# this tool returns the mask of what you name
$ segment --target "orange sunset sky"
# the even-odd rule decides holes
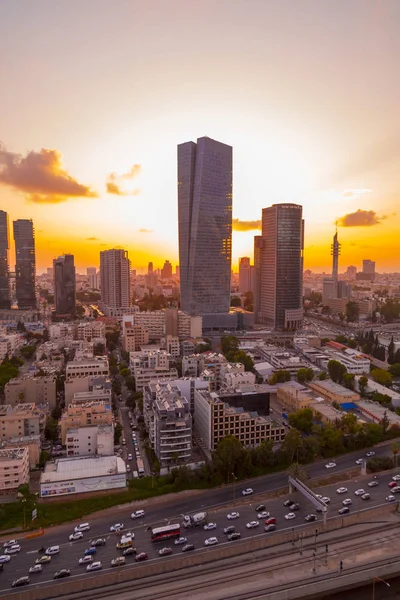
[[[337,220],[342,248],[340,271],[352,264],[360,266],[363,258],[376,259],[378,272],[400,271],[400,35],[400,1],[352,0],[326,2],[322,0],[145,0],[70,0],[61,3],[50,0],[16,0],[0,3],[0,207],[13,218],[32,218],[36,229],[37,271],[42,272],[58,254],[73,252],[78,272],[99,264],[99,250],[119,246],[128,249],[133,269],[144,267],[150,259],[160,268],[165,259],[178,263],[176,168],[176,145],[205,135],[234,146],[233,233],[233,268],[241,256],[251,256],[262,208],[279,201],[302,203],[306,222],[305,267],[317,271],[330,270],[330,245]]]

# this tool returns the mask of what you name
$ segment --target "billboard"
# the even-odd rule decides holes
[[[40,484],[40,493],[42,498],[73,494],[121,488],[126,487],[126,473],[114,475],[107,475],[100,477],[85,478],[72,480],[43,483]]]

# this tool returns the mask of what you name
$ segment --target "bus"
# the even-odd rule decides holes
[[[138,473],[139,477],[144,477],[145,474],[143,462],[141,459],[137,459],[137,461]]]
[[[173,524],[169,525],[160,527],[152,528],[151,533],[151,541],[154,542],[162,541],[174,538],[180,537],[180,524]]]

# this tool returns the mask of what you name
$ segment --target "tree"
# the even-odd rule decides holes
[[[26,332],[26,329],[24,323],[22,321],[18,321],[17,324],[17,328],[16,328],[18,332],[22,332],[20,333]]]
[[[393,455],[393,467],[396,468],[397,466],[397,456],[400,450],[400,448],[399,444],[395,442],[396,443],[393,443],[391,447]]]
[[[95,356],[103,356],[105,353],[105,346],[104,344],[99,342],[94,345],[94,347],[93,351]]]
[[[32,358],[33,354],[35,353],[36,347],[37,346],[31,345],[25,345],[27,346],[23,346],[20,350],[20,352],[23,357],[27,359]]]
[[[57,421],[60,419],[62,414],[62,410],[60,406],[58,405],[56,405],[53,410],[51,414],[52,418]]]
[[[124,367],[125,368],[120,369],[120,375],[125,378],[131,375],[130,370],[128,368]]]
[[[119,380],[115,379],[112,382],[112,390],[116,395],[120,395],[122,390],[121,382]]]
[[[130,375],[125,378],[125,384],[126,388],[130,391],[135,391],[136,389],[135,381],[135,377],[131,375]]]
[[[355,375],[350,373],[345,373],[343,377],[343,384],[347,389],[354,390],[354,385]]]
[[[311,433],[313,428],[314,422],[313,413],[310,408],[304,408],[294,413],[290,413],[288,417],[290,425],[295,428],[304,433],[309,434]]]
[[[123,431],[123,429],[120,423],[118,421],[115,426],[114,433],[114,445],[118,445],[119,443],[119,441]]]
[[[269,380],[269,384],[271,385],[275,385],[278,383],[283,383],[291,380],[291,375],[289,371],[285,370],[277,370],[271,377]]]
[[[229,435],[218,442],[215,450],[212,455],[212,463],[222,476],[226,482],[232,474],[239,475],[243,467],[244,459],[246,452],[241,443],[236,437]]]
[[[311,381],[314,377],[314,373],[313,369],[309,368],[302,368],[297,370],[296,374],[296,378],[299,383],[303,383],[307,381]]]
[[[221,339],[221,345],[222,353],[225,355],[230,352],[235,352],[239,350],[239,341],[237,337],[232,335],[227,335],[229,336],[222,336]]]
[[[343,364],[336,360],[330,360],[328,363],[328,371],[330,376],[333,381],[338,383],[342,383],[344,376],[347,372],[346,368]]]
[[[48,440],[57,441],[59,437],[58,430],[58,421],[53,418],[54,417],[48,416],[46,420],[46,422],[44,432],[45,438]]]
[[[238,350],[235,354],[234,354],[232,363],[233,362],[240,363],[244,365],[245,369],[245,371],[250,371],[254,368],[254,363],[253,359],[242,350]]]
[[[241,305],[241,299],[239,297],[235,296],[234,295],[231,299],[230,304],[231,307],[240,307]]]
[[[394,377],[400,377],[400,363],[396,363],[398,362],[391,364],[388,370],[390,374]]]
[[[291,428],[288,432],[282,445],[282,449],[286,455],[290,463],[292,463],[295,457],[298,453],[302,445],[302,440],[300,432],[295,428]]]
[[[358,383],[360,394],[360,395],[364,397],[365,396],[365,392],[368,385],[368,377],[364,375],[358,379]]]
[[[373,369],[370,374],[372,378],[375,382],[387,387],[391,387],[392,383],[392,375],[387,371],[383,369]]]
[[[384,435],[386,434],[390,426],[390,422],[388,417],[387,415],[387,411],[385,410],[384,414],[380,422],[381,428],[382,426],[382,431]]]
[[[318,380],[322,381],[327,379],[327,374],[323,371],[321,371],[318,375]]]
[[[353,301],[349,301],[346,305],[346,318],[348,322],[353,322],[358,321],[359,317],[359,307],[357,303]]]

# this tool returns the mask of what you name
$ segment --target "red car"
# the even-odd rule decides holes
[[[137,562],[143,561],[148,559],[148,556],[146,552],[143,552],[136,555],[135,560]]]
[[[389,488],[393,488],[397,486],[398,485],[396,481],[393,481],[389,483],[388,486]]]
[[[265,525],[276,524],[276,518],[274,517],[270,517],[265,520]]]

